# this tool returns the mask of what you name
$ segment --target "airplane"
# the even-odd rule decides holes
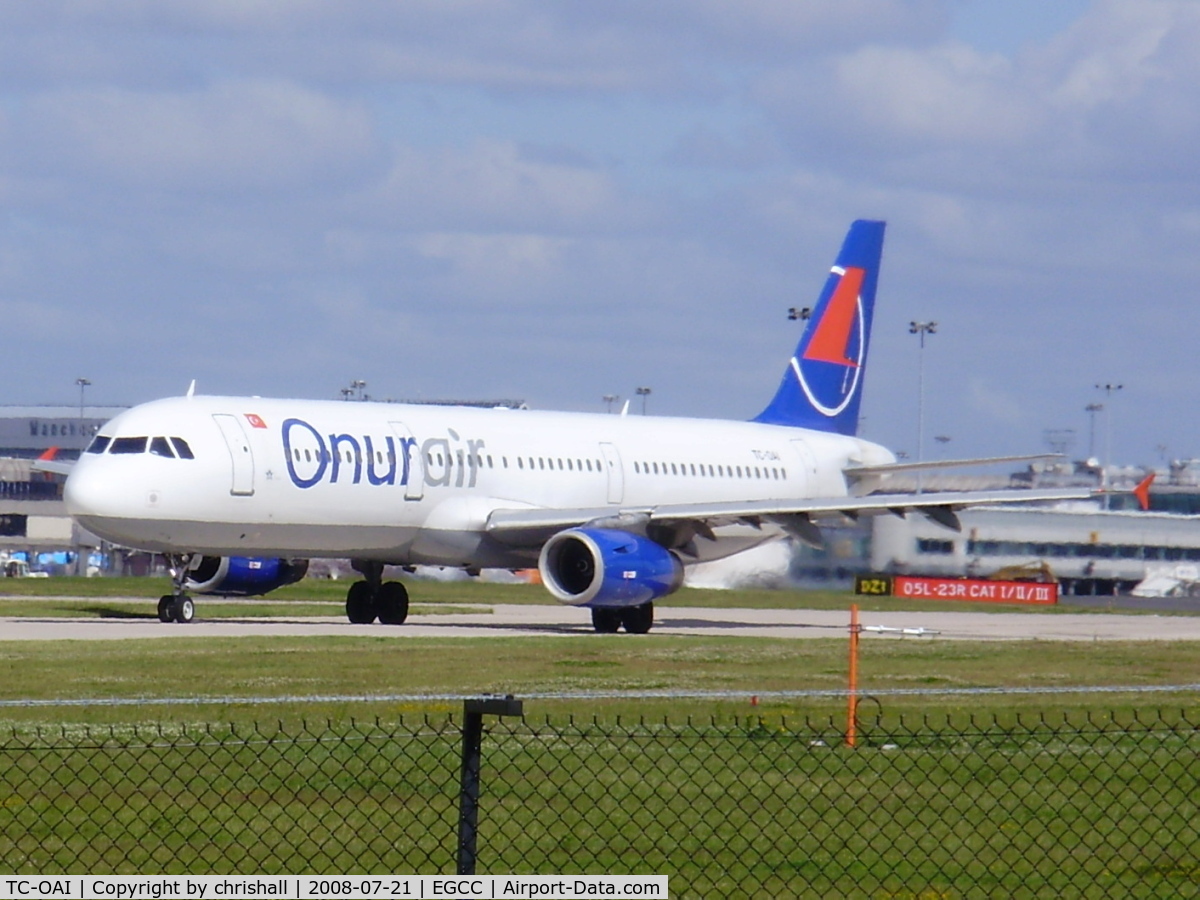
[[[772,400],[750,421],[247,397],[188,395],[145,403],[122,412],[101,428],[70,472],[63,492],[68,511],[80,525],[108,542],[169,555],[173,590],[159,600],[159,619],[185,623],[195,616],[189,591],[263,593],[300,578],[311,558],[348,558],[363,577],[348,588],[345,609],[350,623],[402,624],[408,615],[409,597],[403,582],[383,580],[385,565],[457,567],[476,575],[484,568],[539,569],[544,585],[559,602],[589,609],[596,632],[647,633],[654,622],[654,602],[681,588],[687,565],[721,559],[787,535],[819,546],[821,521],[916,511],[949,528],[959,528],[955,510],[972,505],[1086,498],[1079,490],[881,493],[891,473],[960,464],[1041,457],[1004,457],[931,463],[899,461],[888,448],[856,436],[885,227],[883,221],[853,221]]]

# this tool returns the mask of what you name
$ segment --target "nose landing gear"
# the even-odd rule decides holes
[[[157,612],[159,620],[164,623],[173,622],[185,624],[193,621],[195,614],[194,601],[184,592],[184,585],[187,579],[188,567],[192,558],[191,554],[173,555],[169,557],[171,564],[170,572],[173,588],[172,594],[164,595],[158,601]]]

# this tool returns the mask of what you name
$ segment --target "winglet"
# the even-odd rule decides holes
[[[1157,473],[1151,472],[1134,488],[1132,492],[1137,499],[1140,507],[1144,511],[1148,511],[1150,506],[1149,494],[1151,485],[1155,479]]]
[[[46,450],[37,457],[37,461],[51,461],[55,459],[59,450],[58,446],[52,446]]]
[[[187,399],[191,399],[194,395],[196,384],[196,380],[192,379],[188,388],[186,395]]]

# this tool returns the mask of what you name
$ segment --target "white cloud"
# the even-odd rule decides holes
[[[961,148],[1019,144],[1037,122],[1038,116],[1025,97],[1013,89],[1010,61],[1000,55],[983,55],[962,44],[952,43],[926,49],[866,46],[840,59],[836,65],[836,103],[863,126],[869,125],[876,139],[920,144],[954,144]]]
[[[977,376],[971,378],[968,383],[968,404],[978,413],[995,424],[1012,427],[1022,427],[1027,424],[1029,416],[1027,405],[1021,403],[1019,399],[1010,392],[994,387],[987,379]]]
[[[467,149],[441,148],[431,151],[403,145],[394,146],[391,166],[381,183],[369,186],[361,199],[365,207],[376,211],[382,220],[426,230],[444,230],[448,225],[459,229],[466,225],[485,231],[505,230],[518,231],[543,230],[556,233],[592,228],[628,215],[627,198],[622,197],[607,172],[584,164],[538,158],[510,141],[480,139]]]
[[[137,184],[146,189],[166,188],[183,192],[232,189],[278,189],[357,176],[357,171],[371,164],[379,150],[371,119],[360,104],[339,102],[330,96],[283,82],[223,82],[195,92],[147,92],[101,87],[54,91],[29,98],[8,128],[9,154],[25,168],[43,174],[88,173],[126,185]]]

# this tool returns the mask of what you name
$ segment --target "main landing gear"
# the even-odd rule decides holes
[[[598,633],[615,633],[623,626],[626,632],[632,634],[644,634],[649,632],[653,624],[654,616],[653,602],[648,602],[642,605],[630,607],[592,607],[592,619],[594,630]]]
[[[161,597],[158,602],[157,611],[159,620],[165,623],[174,622],[185,624],[192,622],[195,615],[194,601],[184,591],[184,585],[187,579],[188,568],[192,557],[188,555],[171,555],[169,559],[171,564],[170,572],[173,586],[172,593]]]
[[[365,580],[354,582],[347,591],[346,612],[350,622],[356,624],[371,624],[378,618],[382,624],[399,625],[405,622],[408,614],[409,600],[406,588],[401,582],[382,582],[383,563],[354,560],[351,565],[364,576]]]

